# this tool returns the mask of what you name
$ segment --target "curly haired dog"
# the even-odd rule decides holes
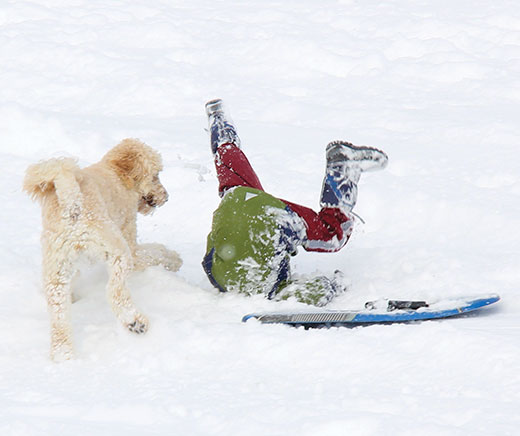
[[[158,178],[163,165],[160,155],[150,147],[136,139],[125,139],[106,154],[101,161],[81,170],[74,159],[68,158],[53,159],[29,166],[26,172],[23,188],[32,198],[38,200],[42,207],[42,234],[43,280],[51,324],[51,358],[58,361],[73,358],[72,335],[70,321],[71,281],[77,270],[74,263],[83,251],[91,258],[107,261],[109,273],[107,296],[113,311],[126,328],[135,333],[145,333],[148,327],[148,319],[135,308],[125,282],[130,271],[143,269],[148,266],[161,264],[168,270],[177,271],[183,263],[179,255],[160,244],[136,244],[136,213],[148,214],[168,200],[168,194]]]

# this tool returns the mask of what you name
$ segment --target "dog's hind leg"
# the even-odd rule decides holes
[[[70,324],[71,289],[70,285],[74,272],[71,262],[64,256],[60,256],[58,251],[53,252],[51,247],[44,248],[43,277],[45,291],[50,319],[51,335],[50,356],[55,361],[61,361],[70,359],[74,357],[71,323]]]

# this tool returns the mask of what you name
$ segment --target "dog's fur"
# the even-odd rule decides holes
[[[179,255],[160,244],[150,244],[136,245],[136,213],[148,214],[168,200],[168,194],[157,176],[162,169],[161,155],[137,139],[125,139],[106,154],[101,161],[81,170],[74,159],[67,158],[53,159],[32,165],[27,169],[23,187],[30,196],[42,204],[42,235],[43,281],[51,323],[51,357],[55,360],[69,359],[74,356],[69,317],[72,294],[71,281],[77,270],[76,261],[80,253],[84,252],[90,257],[106,261],[109,271],[107,294],[112,310],[125,327],[135,333],[144,333],[148,327],[148,320],[134,305],[126,285],[126,279],[131,271],[143,269],[150,265],[163,265],[167,270],[177,271],[183,263]]]

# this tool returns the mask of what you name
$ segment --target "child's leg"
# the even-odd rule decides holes
[[[218,146],[215,153],[215,163],[219,185],[219,194],[222,196],[227,189],[238,186],[252,187],[263,191],[263,188],[256,174],[242,150],[233,143]]]
[[[345,245],[351,235],[353,224],[350,213],[357,201],[357,185],[362,172],[385,168],[388,158],[384,152],[372,147],[358,146],[342,141],[333,141],[327,145],[326,152],[327,164],[320,202],[321,210],[317,213],[305,207],[287,202],[288,206],[303,219],[306,225],[307,239],[303,244],[304,248],[309,251],[317,251],[332,252],[337,251]]]
[[[352,233],[353,227],[353,222],[352,218],[344,214],[339,208],[327,207],[321,209],[319,213],[309,208],[283,200],[281,200],[304,221],[306,229],[306,239],[302,244],[306,251],[330,252],[334,252],[338,251],[346,244]]]
[[[219,193],[222,197],[225,191],[233,187],[240,186],[255,188],[263,191],[261,184],[255,172],[251,166],[247,158],[240,148],[240,139],[236,131],[234,124],[224,110],[222,101],[218,99],[207,103],[206,108],[209,124],[211,149],[213,153],[219,182]]]

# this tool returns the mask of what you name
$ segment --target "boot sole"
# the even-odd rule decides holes
[[[345,141],[333,141],[327,145],[326,150],[327,162],[347,162],[349,161],[358,165],[362,171],[372,171],[385,168],[388,162],[388,156],[381,150],[373,147],[363,146],[357,146]]]
[[[218,112],[223,112],[223,101],[220,99],[215,99],[210,101],[205,104],[206,113],[208,117]]]

